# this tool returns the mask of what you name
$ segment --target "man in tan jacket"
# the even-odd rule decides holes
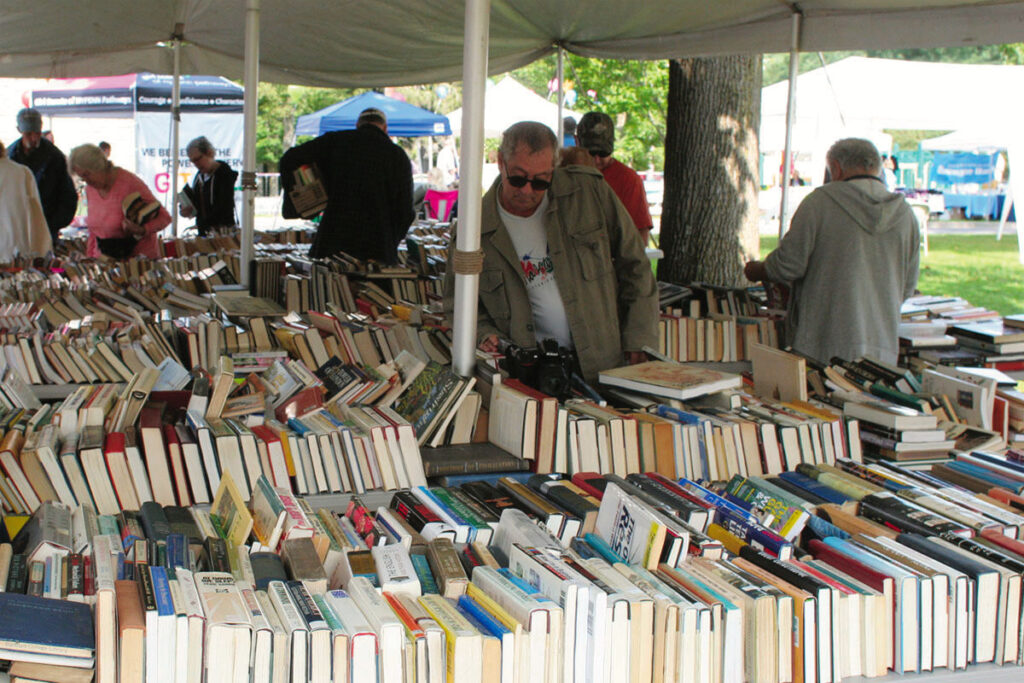
[[[497,351],[499,338],[528,349],[549,338],[576,351],[584,380],[595,382],[600,371],[644,360],[642,346],[656,346],[658,313],[657,288],[638,233],[629,214],[596,169],[578,166],[555,168],[557,141],[548,127],[536,122],[519,122],[504,132],[498,158],[500,176],[484,197],[481,212],[481,246],[485,258],[480,278],[478,344],[482,350]],[[450,267],[445,290],[446,311],[451,312],[454,276]]]
[[[30,169],[7,158],[4,147],[0,143],[0,262],[9,263],[15,255],[28,256],[44,255],[52,248],[51,239],[35,180]]]

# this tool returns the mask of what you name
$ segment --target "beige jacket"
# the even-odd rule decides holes
[[[657,347],[658,298],[651,266],[629,214],[596,169],[578,166],[555,169],[545,220],[551,258],[584,378],[594,383],[600,371],[623,365],[624,351],[638,351],[645,345]],[[532,314],[520,262],[497,208],[499,178],[484,196],[481,211],[481,245],[485,258],[480,278],[477,341],[493,333],[522,347],[536,347]],[[445,310],[450,316],[453,306],[454,276],[450,267],[445,282]]]
[[[0,158],[0,261],[9,263],[16,253],[25,256],[46,254],[52,248],[50,236],[35,180],[30,169],[5,157]]]

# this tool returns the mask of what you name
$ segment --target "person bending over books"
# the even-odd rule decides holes
[[[898,330],[901,303],[915,291],[919,266],[919,234],[917,222],[902,195],[889,192],[879,177],[880,157],[875,145],[866,139],[847,138],[837,141],[828,151],[826,159],[831,181],[808,194],[792,217],[791,226],[775,250],[763,261],[748,261],[744,275],[751,281],[765,280],[792,283],[786,320],[786,340],[795,350],[821,362],[828,362],[835,356],[851,360],[865,355],[895,364],[898,354]]]
[[[283,155],[279,164],[281,185],[285,190],[282,212],[283,218],[313,217],[299,213],[290,194],[297,183],[296,175],[321,179],[328,201],[309,253],[312,258],[325,258],[342,251],[361,260],[373,259],[386,263],[397,262],[397,246],[405,236],[414,218],[412,174],[410,160],[404,151],[388,138],[386,113],[376,108],[367,108],[360,113],[355,130],[329,132],[289,150]]]
[[[554,133],[544,124],[526,121],[506,129],[498,153],[499,176],[481,201],[481,243],[484,259],[480,276],[477,342],[482,351],[497,352],[499,337],[525,349],[554,338],[561,347],[575,349],[584,380],[594,384],[600,371],[645,360],[642,347],[657,345],[658,301],[656,285],[641,240],[630,215],[596,168],[574,165],[556,169],[557,142]],[[450,256],[445,281],[445,311],[449,316],[453,310],[454,270]]]
[[[238,173],[229,167],[227,162],[215,159],[215,149],[209,140],[203,135],[190,141],[186,147],[187,156],[198,171],[191,187],[185,186],[182,192],[188,202],[180,202],[180,212],[183,217],[196,219],[196,227],[201,235],[205,235],[212,229],[236,226],[234,186]]]
[[[170,214],[155,199],[148,187],[138,176],[113,164],[95,144],[84,144],[72,149],[69,159],[71,171],[85,182],[88,207],[86,222],[88,230],[87,256],[96,258],[103,256],[120,259],[140,256],[160,258],[156,234],[171,222]]]

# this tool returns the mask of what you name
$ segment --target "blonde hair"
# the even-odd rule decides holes
[[[71,169],[77,168],[94,173],[104,172],[113,167],[113,163],[109,160],[100,148],[96,145],[87,143],[76,147],[72,149],[68,157],[68,162]]]

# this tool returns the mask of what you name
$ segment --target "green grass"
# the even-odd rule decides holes
[[[996,241],[995,235],[932,235],[929,239],[929,256],[922,255],[918,289],[924,294],[962,297],[974,305],[985,307],[1005,315],[1024,312],[1024,267],[1018,261],[1017,239],[1012,230],[1007,230],[1001,241]],[[762,257],[777,246],[777,236],[762,236],[760,243]]]

